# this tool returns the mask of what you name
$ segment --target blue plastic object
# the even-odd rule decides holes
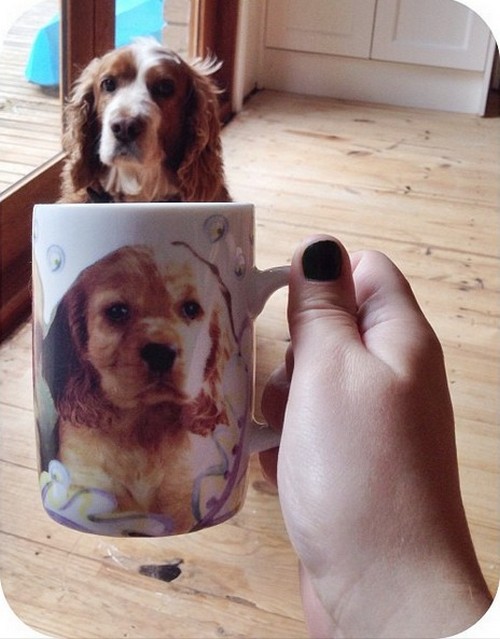
[[[162,29],[165,23],[163,15],[163,0],[116,0],[116,27],[115,46],[121,46],[130,42],[134,37],[147,35],[154,37],[161,43],[162,37]],[[28,81],[43,86],[57,86],[59,82],[59,41],[60,19],[58,13],[43,27],[38,32],[33,43],[25,71],[25,76]]]

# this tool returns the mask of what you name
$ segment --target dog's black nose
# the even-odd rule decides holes
[[[171,346],[159,343],[149,343],[142,348],[140,353],[141,357],[147,364],[151,372],[158,373],[164,373],[170,371],[173,365],[176,357],[176,351]]]
[[[122,118],[113,122],[111,125],[111,130],[117,141],[124,143],[132,142],[137,139],[145,127],[145,123],[143,119],[138,117],[130,117],[128,118]]]

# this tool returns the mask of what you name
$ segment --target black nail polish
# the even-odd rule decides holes
[[[304,275],[308,280],[323,281],[332,281],[338,279],[341,273],[341,263],[342,255],[340,247],[333,241],[327,240],[323,240],[310,245],[305,249],[302,259],[302,266]]]

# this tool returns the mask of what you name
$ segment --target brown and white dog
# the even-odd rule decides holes
[[[229,197],[224,176],[218,107],[218,90],[210,77],[221,65],[210,60],[196,61],[190,65],[173,52],[163,47],[152,38],[138,38],[132,44],[121,47],[91,61],[75,84],[65,109],[65,126],[63,146],[67,156],[62,175],[61,202],[152,201],[229,201]]]
[[[227,295],[205,262],[195,258],[182,246],[178,250],[186,258],[162,271],[147,248],[133,246],[118,249],[84,270],[61,301],[44,344],[43,374],[51,391],[58,415],[58,458],[70,472],[72,486],[98,488],[113,494],[117,501],[117,512],[167,513],[173,520],[177,531],[187,531],[196,523],[191,506],[194,476],[199,472],[190,457],[193,435],[209,436],[218,424],[230,425],[230,418],[225,410],[222,395],[222,379],[224,367],[236,347],[232,331],[227,329],[229,308]],[[193,274],[195,270],[203,271],[204,287]]]

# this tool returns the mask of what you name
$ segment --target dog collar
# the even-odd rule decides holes
[[[87,187],[86,191],[90,203],[112,203],[116,201],[111,194],[103,189],[97,190],[91,187]],[[180,194],[176,193],[169,197],[162,200],[157,200],[163,202],[181,202],[182,200]]]
[[[107,192],[102,189],[98,191],[91,187],[87,187],[86,191],[89,199],[90,203],[109,203],[115,201],[113,197]]]

